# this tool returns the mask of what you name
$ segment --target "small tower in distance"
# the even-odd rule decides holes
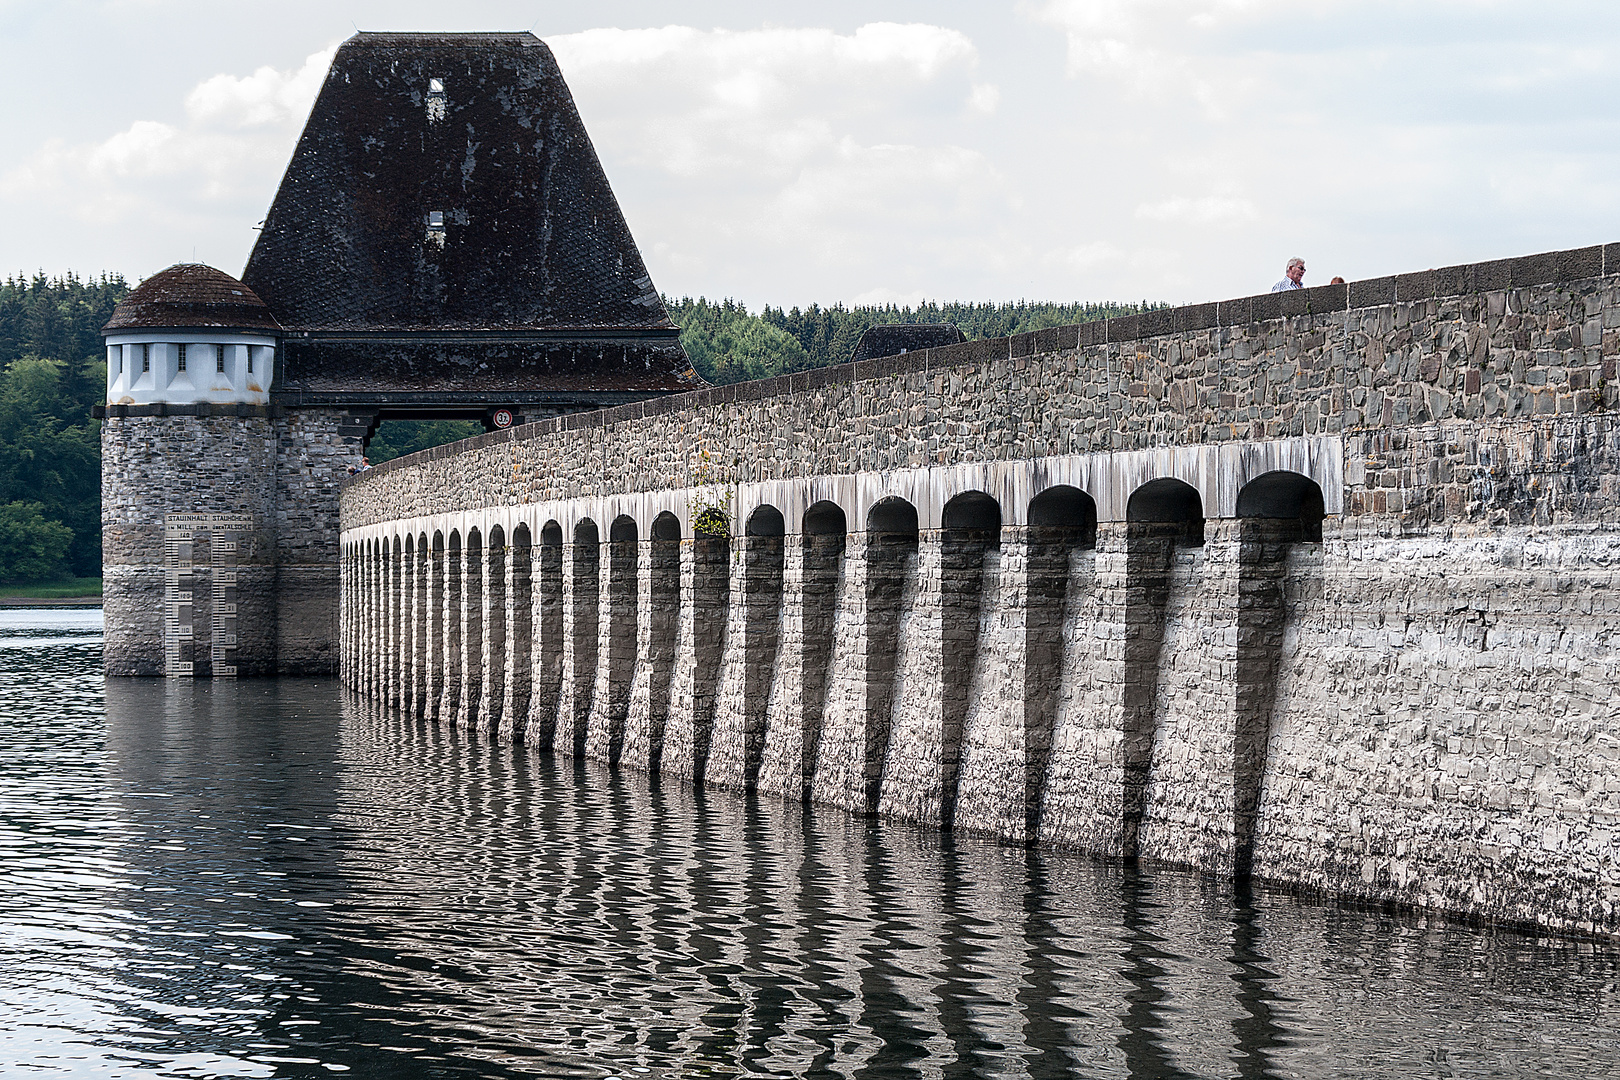
[[[269,396],[281,329],[265,304],[242,282],[203,264],[177,264],[145,281],[118,305],[103,332],[107,348],[108,388],[102,436],[102,486],[105,670],[114,675],[221,675],[273,673],[276,669],[276,439]]]

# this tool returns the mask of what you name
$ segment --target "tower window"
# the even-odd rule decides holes
[[[142,372],[150,372],[150,344],[142,344],[141,348],[142,352]]]
[[[247,370],[247,374],[252,374],[254,370],[253,361],[254,348],[250,346],[246,350]]]
[[[226,369],[226,345],[219,345],[217,348],[217,367],[216,369],[218,373],[224,373]]]
[[[187,371],[187,346],[184,342],[177,345],[177,371]]]

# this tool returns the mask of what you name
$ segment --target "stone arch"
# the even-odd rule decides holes
[[[479,729],[491,735],[498,733],[502,721],[506,695],[506,659],[508,636],[507,573],[509,554],[505,527],[498,522],[490,527],[486,553],[480,567],[483,578],[483,598],[480,610],[483,624],[480,668],[482,683],[479,705]]]
[[[1132,492],[1127,504],[1127,523],[1138,526],[1155,526],[1154,532],[1174,536],[1176,542],[1197,545],[1203,543],[1204,519],[1202,500],[1196,488],[1179,479],[1159,478],[1145,483]]]
[[[1233,741],[1233,873],[1241,878],[1251,871],[1260,797],[1267,766],[1269,743],[1290,608],[1291,550],[1301,547],[1300,573],[1319,572],[1324,503],[1321,487],[1312,479],[1297,472],[1277,470],[1253,478],[1240,489],[1237,500],[1238,524],[1236,642],[1236,684]]]
[[[638,524],[632,516],[621,514],[614,518],[609,527],[606,655],[603,659],[603,679],[595,690],[599,698],[593,711],[602,730],[589,733],[591,755],[616,765],[621,758],[632,689],[637,642],[637,593],[640,549]]]
[[[691,616],[694,628],[692,727],[692,775],[695,782],[702,783],[710,754],[724,646],[731,605],[730,582],[731,520],[724,510],[710,505],[697,510],[693,517]]]
[[[568,637],[572,661],[571,670],[566,671],[564,692],[569,701],[569,708],[557,718],[559,725],[567,725],[567,752],[582,758],[586,752],[589,718],[595,693],[596,669],[599,658],[601,537],[598,525],[591,517],[581,517],[573,528],[569,574],[570,595]]]
[[[941,828],[953,825],[958,793],[959,770],[973,674],[978,657],[985,586],[987,554],[999,549],[1003,509],[994,497],[980,490],[960,491],[945,504],[941,514],[940,546],[941,674],[939,816]]]
[[[1002,520],[1000,503],[993,496],[981,491],[971,490],[959,493],[950,499],[943,508],[941,519],[942,528],[948,531],[979,533],[989,539],[992,535],[999,536]]]
[[[1095,550],[1098,518],[1095,500],[1086,491],[1061,483],[1038,492],[1028,504],[1025,636],[1025,729],[1024,790],[1025,836],[1031,840],[1038,838],[1058,707],[1063,688],[1064,628],[1066,615],[1077,597],[1071,595],[1075,568],[1084,551]]]
[[[437,717],[442,721],[454,723],[460,707],[462,688],[462,659],[463,539],[461,531],[452,527],[446,538],[442,562],[443,598],[442,617],[443,673]]]
[[[525,738],[530,745],[543,750],[554,749],[563,668],[564,606],[564,530],[555,518],[545,521],[541,527],[537,590],[538,596],[535,632],[539,643],[535,652],[531,704]]]
[[[841,538],[848,534],[847,517],[843,508],[833,501],[821,500],[808,507],[802,517],[801,534],[808,536],[827,536],[836,535]]]
[[[742,574],[743,656],[743,784],[746,791],[755,789],[763,759],[772,679],[779,647],[786,549],[784,516],[774,505],[762,504],[753,510],[746,521],[740,553]]]
[[[1073,545],[1088,547],[1095,546],[1098,515],[1095,501],[1091,495],[1080,489],[1069,485],[1054,485],[1035,495],[1030,501],[1027,512],[1027,521],[1032,530],[1047,531],[1067,539]]]
[[[519,521],[512,531],[509,562],[510,579],[508,657],[506,679],[506,700],[503,706],[503,720],[497,733],[502,742],[517,742],[523,739],[531,702],[533,623],[532,534],[528,523]]]
[[[425,626],[423,715],[432,718],[438,715],[444,679],[445,647],[444,643],[446,590],[444,577],[446,537],[442,530],[436,528],[429,538],[429,550],[427,559],[424,620]]]
[[[1175,572],[1183,563],[1177,551],[1202,546],[1204,535],[1203,505],[1198,491],[1182,480],[1164,477],[1142,483],[1128,498],[1126,520],[1125,654],[1122,763],[1123,797],[1121,828],[1122,854],[1133,859],[1138,853],[1159,710],[1158,691],[1166,620]]]
[[[461,614],[463,658],[462,667],[462,697],[455,721],[470,730],[476,730],[480,722],[480,708],[484,683],[483,657],[484,639],[485,550],[488,537],[478,526],[472,526],[467,529],[461,569],[463,577]]]
[[[674,674],[681,608],[680,574],[682,526],[679,517],[666,509],[655,516],[650,526],[648,621],[648,659],[650,670],[647,712],[648,767],[652,773],[660,771]]]
[[[1237,517],[1247,519],[1267,519],[1278,523],[1279,530],[1297,534],[1291,539],[1319,543],[1322,539],[1322,526],[1325,515],[1325,501],[1321,487],[1311,478],[1297,472],[1278,470],[1265,473],[1250,480],[1238,493],[1236,508]]]
[[[888,496],[877,501],[868,511],[866,526],[868,534],[901,538],[909,537],[914,544],[918,531],[918,514],[915,506],[903,498],[896,496]]]
[[[405,678],[404,647],[406,580],[407,565],[403,539],[398,533],[394,533],[384,542],[389,550],[387,592],[385,603],[386,614],[384,692],[381,701],[391,708],[398,708],[403,702],[402,690]]]
[[[811,504],[803,514],[801,526],[801,575],[802,665],[796,753],[797,770],[787,781],[803,800],[811,797],[817,748],[825,718],[828,687],[831,678],[840,583],[848,535],[847,517],[843,508],[835,502],[824,500]],[[787,794],[795,793],[790,785]]]
[[[915,506],[903,498],[891,495],[876,502],[868,512],[866,526],[866,602],[867,618],[863,781],[865,790],[864,809],[869,813],[877,811],[892,729],[894,697],[899,665],[899,634],[908,594],[915,581],[918,547],[918,515]]]
[[[768,504],[761,504],[750,515],[745,525],[745,535],[752,537],[780,537],[785,535],[785,519],[779,510]]]
[[[652,540],[666,542],[670,541],[679,542],[681,538],[682,528],[679,518],[672,512],[665,510],[656,515],[652,523],[650,534]]]

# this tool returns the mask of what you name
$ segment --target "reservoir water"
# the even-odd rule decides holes
[[[1178,872],[1131,870],[763,800],[716,794],[465,738],[459,732],[358,709],[333,681],[111,681],[101,678],[99,611],[4,611],[0,626],[0,1075],[58,1077],[364,1076],[369,1077],[1589,1077],[1620,1074],[1616,948],[1234,889]]]

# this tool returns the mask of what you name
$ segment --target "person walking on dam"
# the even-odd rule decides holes
[[[1303,288],[1302,281],[1306,268],[1303,258],[1295,257],[1289,260],[1285,269],[1285,277],[1271,288],[1271,293]]]

